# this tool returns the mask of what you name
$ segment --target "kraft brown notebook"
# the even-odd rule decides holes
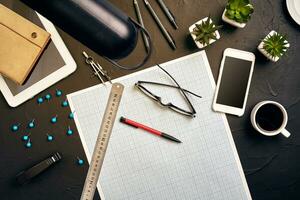
[[[11,79],[18,84],[23,84],[50,39],[50,34],[38,26],[29,21],[11,10],[0,4],[0,73],[5,76]]]

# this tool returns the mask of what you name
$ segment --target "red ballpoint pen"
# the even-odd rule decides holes
[[[133,126],[133,127],[142,129],[148,132],[164,138],[178,143],[181,143],[181,141],[172,136],[162,132],[154,129],[147,126],[134,121],[123,117],[121,117],[120,120],[120,122],[124,123],[128,125]]]

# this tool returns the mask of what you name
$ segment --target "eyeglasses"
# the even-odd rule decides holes
[[[186,93],[190,94],[199,98],[203,98],[202,97],[188,90],[181,88],[180,86],[174,78],[164,69],[159,65],[157,64],[158,67],[164,72],[175,82],[176,86],[174,85],[165,84],[156,82],[146,81],[139,81],[136,83],[135,84],[136,87],[147,96],[153,100],[159,103],[161,106],[166,107],[180,114],[192,117],[195,117],[196,113],[196,112],[192,104],[186,94]],[[156,95],[150,91],[145,87],[141,84],[149,84],[162,86],[172,88],[176,88],[180,91],[187,103],[190,109],[191,110],[186,110],[177,106],[170,102],[168,103],[163,103],[161,97]]]

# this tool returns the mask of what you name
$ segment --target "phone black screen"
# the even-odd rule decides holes
[[[243,104],[245,97],[248,81],[251,69],[252,62],[250,61],[240,59],[232,57],[226,56],[223,68],[223,73],[221,77],[221,81],[220,83],[219,90],[216,102],[220,104],[226,105],[234,107],[243,108]]]

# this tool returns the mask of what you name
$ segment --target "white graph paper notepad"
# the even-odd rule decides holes
[[[161,107],[138,90],[134,85],[138,80],[152,81],[173,84],[169,77],[156,66],[118,79],[114,81],[124,84],[125,88],[109,144],[100,176],[98,186],[102,198],[115,200],[122,199],[134,200],[163,199],[181,200],[186,199],[217,200],[236,200],[251,199],[248,187],[225,115],[215,112],[211,109],[215,85],[205,52],[203,51],[165,63],[161,65],[176,79],[180,86],[202,96],[202,99],[188,95],[197,112],[196,118],[190,118],[176,113],[167,108]],[[110,86],[97,85],[93,87],[68,95],[71,108],[75,113],[75,121],[87,156],[90,161],[110,90]],[[146,132],[121,123],[117,120],[122,116],[134,120],[167,133],[181,140],[182,144],[174,143]],[[186,106],[184,99],[176,89],[154,87],[150,89],[156,94],[162,97],[164,101],[169,102],[182,107]]]

